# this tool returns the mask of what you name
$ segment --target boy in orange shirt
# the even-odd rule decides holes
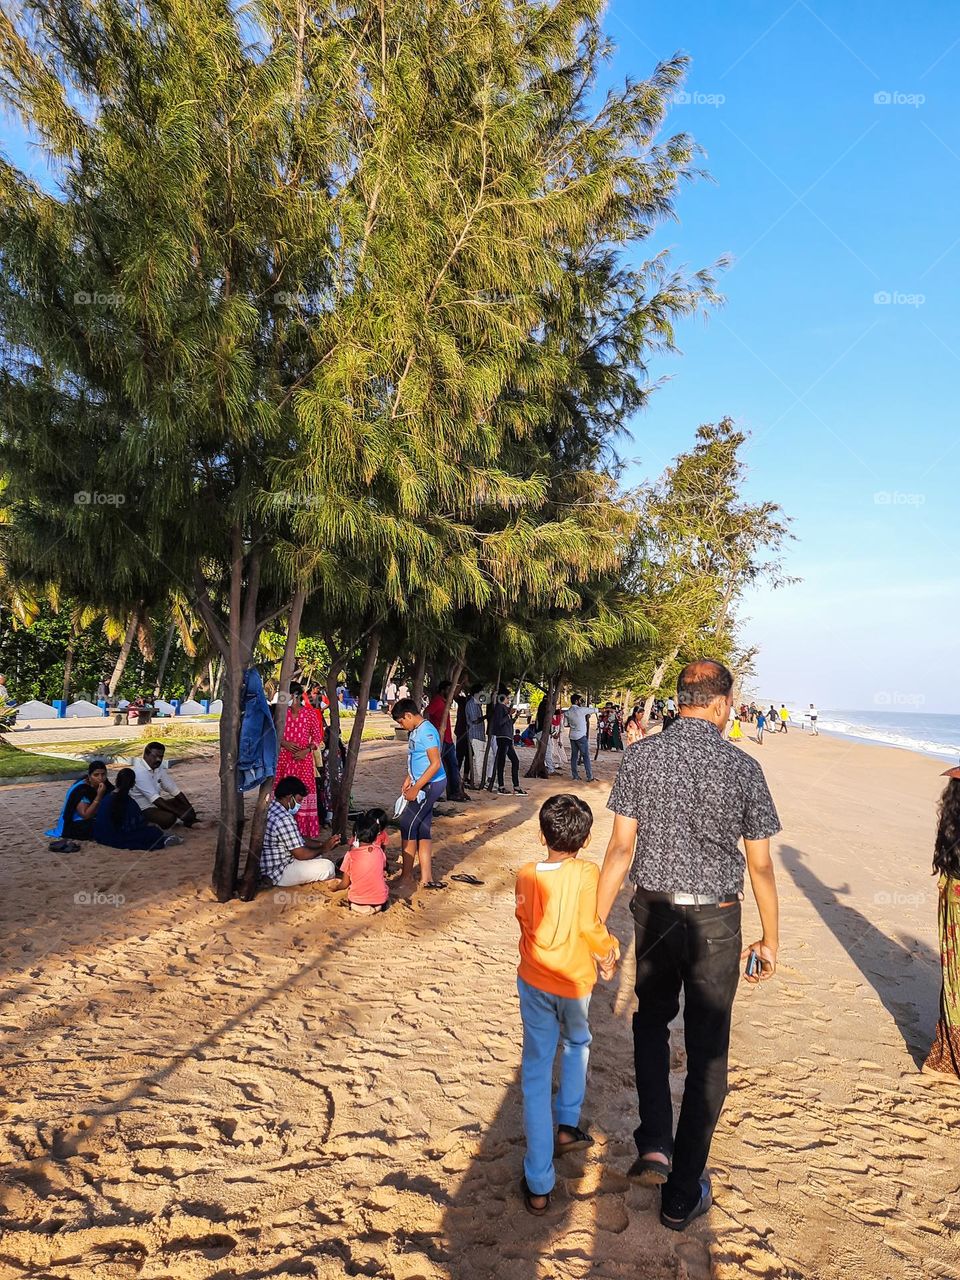
[[[578,1127],[584,1096],[591,1038],[588,1019],[590,996],[597,977],[597,963],[604,980],[612,978],[619,956],[619,944],[597,917],[598,866],[577,859],[577,853],[589,843],[593,818],[591,807],[571,793],[550,796],[540,809],[540,842],[549,850],[546,860],[525,865],[516,876],[516,914],[521,929],[518,986],[523,1033],[521,1077],[526,1145],[522,1191],[527,1210],[538,1217],[546,1212],[555,1182],[554,1156],[592,1145],[592,1138]],[[552,1103],[553,1064],[559,1042],[563,1046],[557,1099]]]

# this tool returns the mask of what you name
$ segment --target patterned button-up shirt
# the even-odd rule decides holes
[[[275,884],[279,882],[284,870],[293,860],[293,850],[304,845],[304,839],[293,815],[274,798],[268,807],[263,845],[260,862],[260,875]]]
[[[627,749],[607,804],[612,811],[638,821],[638,837],[629,879],[638,887],[660,892],[688,892],[719,896],[743,891],[745,858],[739,846],[739,839],[757,840],[775,835],[782,828],[760,765],[751,756],[724,740],[719,730],[710,722],[696,717],[681,717],[669,727]]]

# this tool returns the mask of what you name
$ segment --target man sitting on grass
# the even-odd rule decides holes
[[[296,814],[307,791],[306,784],[291,774],[278,783],[267,813],[263,847],[260,860],[260,876],[274,886],[291,887],[308,883],[331,880],[337,875],[334,863],[319,852],[325,847],[320,841],[303,837],[296,821]]]

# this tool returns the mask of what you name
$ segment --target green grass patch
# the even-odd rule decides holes
[[[79,777],[84,771],[83,762],[45,755],[15,747],[0,740],[0,780],[54,774],[61,774],[67,777]]]
[[[46,750],[65,748],[84,760],[101,759],[110,762],[119,757],[123,758],[139,756],[148,742],[156,738],[147,728],[142,737],[120,739],[84,740],[71,743],[49,742],[32,744],[30,750],[15,748],[25,755]],[[155,740],[162,740],[168,755],[181,759],[208,756],[218,743],[218,735],[193,735],[181,737],[167,734]]]

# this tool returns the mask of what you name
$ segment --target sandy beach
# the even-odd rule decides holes
[[[278,890],[220,907],[208,891],[214,831],[190,833],[184,846],[150,856],[90,847],[66,858],[48,853],[41,832],[59,809],[63,784],[23,785],[2,790],[2,1152],[0,1273],[70,1280],[376,1276],[404,1280],[560,1280],[584,1276],[660,1280],[753,1277],[960,1277],[960,1090],[919,1075],[936,1019],[939,984],[931,846],[942,763],[904,752],[793,732],[742,748],[762,758],[785,830],[774,842],[783,910],[781,966],[777,979],[756,990],[742,987],[735,1010],[730,1097],[713,1144],[714,1210],[681,1237],[659,1226],[652,1192],[626,1183],[637,1106],[632,1074],[632,931],[624,893],[610,923],[625,945],[623,970],[593,998],[594,1047],[585,1115],[599,1141],[590,1153],[566,1157],[549,1217],[530,1219],[517,1194],[522,1147],[513,872],[536,853],[538,801],[568,783],[532,782],[530,797],[485,797],[435,825],[438,871],[470,870],[485,883],[423,894],[375,919],[356,919],[323,890]],[[356,796],[364,803],[392,802],[404,767],[404,748],[392,743],[364,747]],[[597,783],[578,787],[598,817],[589,856],[601,861],[611,821],[604,802],[619,757],[600,758]],[[212,813],[217,779],[213,761],[179,768],[183,788]],[[757,916],[748,892],[744,936],[752,937]],[[674,1034],[675,1065],[683,1064],[682,1032]]]

